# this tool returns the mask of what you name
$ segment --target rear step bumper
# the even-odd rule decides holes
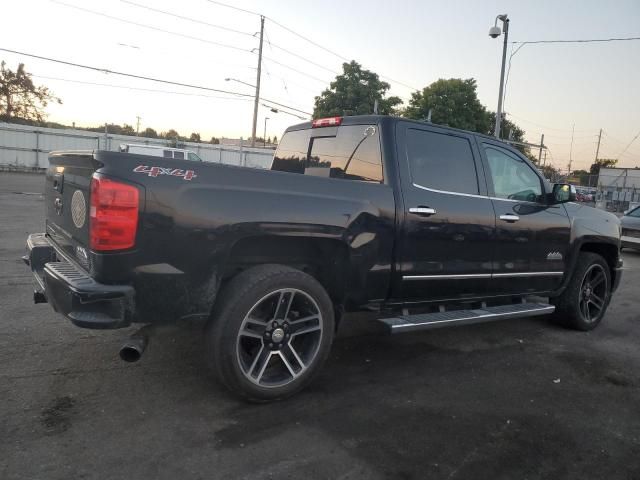
[[[496,320],[519,318],[553,313],[555,309],[553,305],[538,303],[519,303],[519,304],[496,306],[470,310],[461,310],[402,316],[379,320],[388,327],[391,333],[396,333],[439,328],[449,326],[488,322]]]
[[[109,329],[126,327],[131,324],[134,308],[134,288],[128,285],[109,285],[98,283],[73,263],[59,259],[54,248],[44,233],[30,234],[27,240],[27,254],[23,259],[31,268],[37,283],[34,299],[44,299],[51,304],[55,311],[64,315],[79,327],[97,329]]]

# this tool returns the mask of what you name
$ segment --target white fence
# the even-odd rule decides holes
[[[160,139],[109,134],[108,135],[76,129],[58,129],[37,127],[6,123],[0,123],[0,166],[9,166],[33,168],[48,168],[48,153],[57,150],[92,150],[96,149],[118,151],[120,144],[127,143],[167,146],[167,141]],[[273,150],[241,147],[215,145],[203,143],[184,142],[184,148],[194,151],[205,161],[258,168],[270,168],[273,156]]]

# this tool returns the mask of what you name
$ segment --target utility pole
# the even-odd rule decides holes
[[[258,58],[257,75],[255,96],[254,105],[254,109],[252,129],[251,147],[255,147],[256,134],[259,100],[260,91],[261,71],[263,45],[264,25],[265,17],[261,15],[261,21],[260,36]]]
[[[136,124],[136,136],[139,136],[139,130],[141,117],[140,116],[136,116],[137,121]]]
[[[269,117],[265,117],[264,122],[264,126],[263,143],[263,148],[267,147],[266,146],[266,136],[267,126],[267,122],[270,118]]]
[[[541,136],[539,152],[538,161],[538,165],[540,165],[542,155],[542,151],[544,147],[544,134],[541,135]]]
[[[572,133],[570,149],[570,157],[568,167],[568,175],[572,174],[571,173],[572,157],[572,151],[573,147],[574,137],[575,124],[573,124],[572,127]]]
[[[599,132],[597,147],[595,158],[595,163],[597,163],[598,159],[600,144],[601,144],[602,128],[601,128]]]
[[[508,43],[509,20],[506,14],[498,17],[502,22],[504,38],[502,58],[499,92],[498,105],[496,114],[494,134],[496,138],[500,139],[500,133],[503,111],[503,100],[504,82],[506,58]]]
[[[543,166],[546,166],[546,161],[547,153],[546,148],[544,152]]]

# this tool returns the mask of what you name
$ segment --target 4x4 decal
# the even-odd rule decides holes
[[[160,175],[167,175],[181,177],[185,180],[189,181],[197,177],[194,170],[186,170],[169,168],[153,166],[140,165],[133,169],[133,172],[138,173],[144,173],[151,177],[157,177]]]

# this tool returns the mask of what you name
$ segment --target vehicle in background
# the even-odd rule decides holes
[[[576,200],[579,202],[595,202],[595,190],[589,189],[582,187],[576,187]]]
[[[626,211],[621,219],[622,232],[621,243],[621,248],[631,248],[640,250],[640,206],[636,205],[636,206]]]
[[[196,153],[191,150],[167,147],[136,144],[120,144],[120,152],[124,153],[128,153],[146,155],[161,157],[169,159],[197,161],[201,162],[203,161]]]

